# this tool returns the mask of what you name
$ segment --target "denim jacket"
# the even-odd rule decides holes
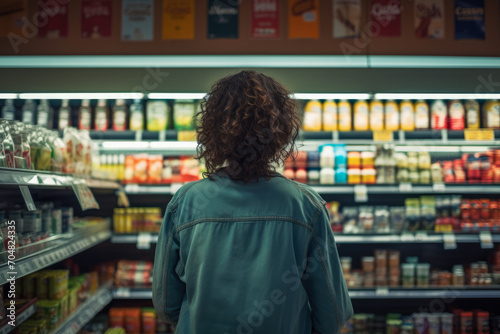
[[[156,247],[153,277],[153,302],[159,317],[176,326],[176,334],[329,334],[340,333],[344,323],[354,314],[343,276],[336,246],[324,200],[308,186],[277,175],[267,180],[263,179],[245,184],[222,175],[186,184],[177,191],[168,205]]]

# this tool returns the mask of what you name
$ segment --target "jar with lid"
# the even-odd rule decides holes
[[[464,286],[465,284],[465,276],[463,268],[461,265],[455,265],[453,268],[453,285],[456,286]]]
[[[348,275],[349,274],[351,270],[352,258],[350,257],[341,257],[340,259],[342,271],[344,275]]]
[[[430,263],[419,263],[416,265],[417,277],[417,286],[423,288],[425,288],[429,286],[430,267]]]
[[[411,263],[403,263],[402,266],[402,286],[405,287],[414,287],[415,283],[415,264]]]
[[[373,272],[374,270],[375,265],[375,261],[374,257],[363,257],[362,260],[362,266],[363,272],[367,273],[369,272]]]

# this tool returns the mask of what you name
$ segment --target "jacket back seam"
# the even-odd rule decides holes
[[[170,209],[173,213],[176,210],[179,200],[194,186],[206,180],[207,179],[200,179],[202,180],[195,181],[187,185],[186,188],[173,202],[169,203],[169,206],[172,208]]]

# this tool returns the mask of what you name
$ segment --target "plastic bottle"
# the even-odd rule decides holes
[[[323,107],[323,131],[336,131],[338,130],[337,121],[337,104],[332,100],[328,100],[324,102]]]
[[[400,107],[401,113],[400,112],[401,126],[401,130],[406,131],[414,131],[415,127],[415,113],[413,103],[409,100],[403,100],[401,103]]]
[[[452,100],[450,101],[449,102],[449,129],[452,130],[463,130],[465,127],[465,109],[461,101],[457,100]]]
[[[429,129],[429,107],[427,103],[423,100],[418,100],[415,105],[415,129],[420,130],[424,130]]]
[[[379,131],[384,130],[384,107],[383,103],[379,100],[373,100],[370,104],[370,130],[375,131]]]
[[[435,130],[447,129],[447,108],[445,103],[441,100],[436,100],[432,103],[431,108],[431,127],[434,131]]]
[[[352,127],[351,105],[348,101],[344,99],[339,102],[338,107],[338,130],[341,131],[351,131]]]
[[[400,121],[399,108],[397,103],[393,100],[388,100],[385,104],[385,129],[391,131],[398,131],[400,128]]]
[[[24,123],[28,123],[33,124],[34,122],[36,109],[36,105],[32,99],[27,99],[24,104],[22,108],[22,122]]]
[[[69,105],[69,101],[68,99],[64,99],[63,101],[62,99],[62,105],[60,109],[59,108],[58,125],[58,130],[62,130],[66,127],[71,125],[72,110],[70,106]]]
[[[479,129],[480,127],[480,112],[479,103],[475,100],[470,99],[466,102],[465,107],[466,114],[467,128],[472,129]]]
[[[90,105],[90,101],[89,99],[86,99],[82,100],[82,105],[80,106],[79,113],[79,123],[78,128],[81,130],[90,130],[91,126],[92,111]]]
[[[332,146],[327,145],[325,146],[324,146],[320,154],[320,167],[324,168],[327,167],[333,168],[335,165],[335,157],[334,150]]]
[[[7,167],[6,160],[6,158],[4,148],[4,143],[3,145],[6,135],[4,129],[1,125],[0,128],[0,167]]]
[[[117,99],[115,104],[113,108],[113,130],[118,131],[123,131],[127,129],[127,117],[128,112],[126,104],[124,99]]]
[[[15,168],[15,164],[14,151],[15,151],[14,144],[11,134],[11,125],[6,122],[7,121],[2,120],[2,122],[0,122],[0,127],[2,127],[4,131],[5,135],[3,142],[3,146],[5,155],[6,163],[6,167],[11,168]]]
[[[335,172],[333,168],[329,167],[325,167],[320,170],[320,184],[334,184],[335,180]]]
[[[109,126],[109,109],[108,107],[105,99],[99,99],[98,102],[97,106],[95,109],[95,117],[94,126],[95,130],[101,131],[105,131],[108,130]]]
[[[303,131],[321,131],[322,126],[321,122],[322,118],[322,107],[321,103],[317,100],[312,100],[306,103],[304,110],[304,114]]]
[[[15,120],[15,110],[14,103],[13,99],[7,99],[3,108],[2,109],[2,115],[1,117],[6,120]]]
[[[139,130],[143,130],[144,128],[144,113],[143,106],[140,99],[137,99],[133,101],[135,102],[130,106],[130,130],[136,131]]]
[[[168,124],[169,108],[165,101],[151,100],[153,101],[148,101],[147,106],[147,131],[159,131],[166,130]]]
[[[49,101],[46,99],[42,99],[39,104],[37,110],[37,125],[43,126],[44,127],[48,129],[52,129],[53,125],[53,110],[51,106],[50,108]]]
[[[368,103],[364,100],[359,100],[355,103],[354,108],[354,117],[353,115],[354,129],[356,131],[367,131],[369,128],[369,110]]]
[[[490,100],[486,102],[485,102],[483,106],[483,120],[484,128],[491,128],[495,129],[500,128],[500,102],[497,100]]]

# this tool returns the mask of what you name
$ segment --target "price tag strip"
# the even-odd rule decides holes
[[[393,131],[387,130],[384,130],[380,131],[373,131],[373,140],[376,142],[392,142],[393,140]]]
[[[151,235],[150,233],[140,232],[137,239],[137,249],[143,249],[145,250],[150,249],[151,245]]]
[[[466,141],[494,141],[495,139],[494,130],[492,129],[465,129],[464,132],[464,137]]]
[[[412,192],[412,184],[410,183],[400,183],[399,185],[399,189],[400,193],[408,193]]]
[[[446,191],[446,187],[444,183],[434,183],[433,186],[433,191],[436,192],[442,192]]]
[[[403,232],[401,235],[401,241],[404,242],[414,242],[415,240],[415,236],[411,233],[407,232]]]
[[[24,185],[20,185],[19,187],[27,208],[30,211],[35,211],[36,209],[36,207],[32,197],[29,189],[28,186]]]
[[[377,296],[388,296],[389,294],[389,289],[385,287],[378,287],[377,289],[376,287],[375,294]]]
[[[355,202],[367,202],[368,200],[368,195],[367,186],[365,185],[355,185],[354,188],[354,198]]]
[[[76,196],[83,212],[89,209],[99,209],[99,205],[96,200],[92,192],[84,180],[73,180],[72,187]]]

